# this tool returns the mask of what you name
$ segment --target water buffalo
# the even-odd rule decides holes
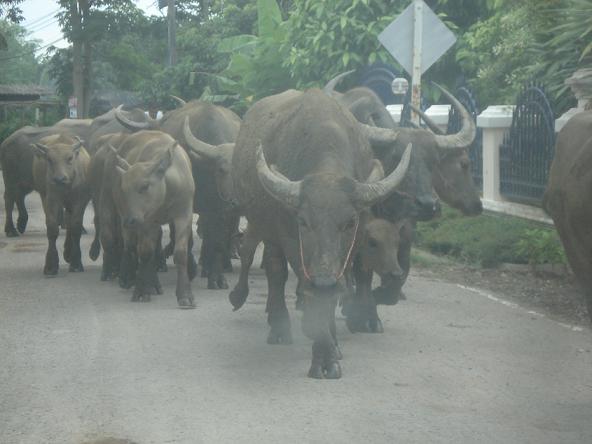
[[[40,193],[46,218],[48,245],[44,268],[44,274],[50,276],[57,275],[59,267],[59,260],[56,245],[56,240],[59,233],[59,216],[61,211],[65,210],[67,217],[66,239],[64,246],[64,260],[69,263],[69,270],[75,272],[84,270],[81,260],[80,241],[84,211],[90,199],[90,189],[88,181],[88,169],[90,157],[82,145],[82,141],[67,135],[55,134],[43,138],[38,142],[34,144],[36,154],[33,160],[32,170],[34,189]]]
[[[15,237],[25,232],[28,219],[28,215],[25,204],[25,196],[33,191],[33,185],[32,166],[34,154],[33,144],[39,141],[43,137],[54,134],[60,134],[66,132],[87,141],[91,120],[62,119],[53,126],[45,127],[24,126],[12,134],[0,144],[0,164],[2,168],[5,190],[4,197],[6,213],[5,232],[8,237]],[[16,228],[15,227],[12,214],[16,203],[18,211],[18,216]]]
[[[202,262],[208,278],[208,289],[222,289],[229,288],[223,273],[225,259],[229,256],[230,237],[236,229],[238,219],[232,205],[219,194],[211,155],[204,152],[202,156],[191,154],[193,171],[196,189],[194,205],[194,211],[200,215],[200,225],[203,236],[202,251]],[[192,152],[190,145],[186,139],[183,128],[186,119],[188,119],[192,134],[200,141],[212,147],[221,147],[236,140],[241,121],[235,113],[225,108],[205,102],[194,100],[168,113],[159,121],[150,119],[143,123],[135,122],[118,113],[116,115],[121,124],[130,129],[141,129],[156,128],[171,135],[185,148],[188,153]]]
[[[374,145],[373,149],[387,172],[392,171],[399,162],[401,150],[405,143],[411,142],[415,148],[409,172],[403,182],[389,198],[373,209],[376,216],[395,222],[407,220],[406,229],[402,231],[398,252],[400,264],[404,272],[401,276],[386,283],[374,291],[375,302],[393,305],[400,298],[404,298],[401,289],[407,278],[410,265],[410,253],[416,221],[427,221],[439,214],[439,204],[433,193],[434,188],[440,199],[467,215],[481,214],[482,208],[479,192],[475,186],[470,171],[470,162],[467,149],[472,143],[476,134],[475,124],[465,108],[447,90],[436,85],[462,116],[463,125],[458,134],[447,135],[423,129],[399,128],[400,136],[392,145]],[[333,78],[324,89],[325,93],[334,97],[349,109],[359,121],[385,128],[395,128],[396,124],[378,97],[369,88],[355,88],[344,93],[335,92],[334,87],[353,70]],[[371,299],[363,301],[354,300],[354,307],[344,306],[344,311],[357,320],[348,319],[348,326],[355,331],[383,331],[379,318],[365,316],[370,313],[377,313]],[[424,113],[419,113],[433,129],[433,123]],[[357,277],[365,276],[358,272]],[[369,283],[363,282],[365,288]]]
[[[289,343],[291,339],[290,321],[285,302],[284,289],[287,277],[287,262],[294,269],[310,296],[304,305],[303,331],[314,340],[312,361],[308,376],[315,378],[339,378],[341,374],[335,338],[334,308],[344,282],[343,275],[355,251],[359,227],[364,225],[369,208],[389,195],[402,180],[408,166],[411,148],[407,149],[399,167],[386,178],[369,183],[366,180],[382,176],[382,166],[373,157],[368,137],[378,141],[385,136],[393,140],[397,135],[365,126],[357,122],[350,112],[319,90],[303,92],[291,90],[258,101],[247,113],[237,139],[232,162],[235,195],[249,222],[248,238],[264,241],[266,252],[266,273],[268,284],[268,322],[271,326],[268,343]],[[241,281],[233,291],[235,299],[245,297],[248,287],[242,271],[253,261],[251,255],[241,257]]]
[[[584,111],[573,116],[566,124],[558,134],[555,151],[555,156],[550,169],[548,185],[543,200],[543,207],[553,219],[562,242],[570,265],[584,290],[589,315],[592,320],[592,233],[591,229],[592,223],[592,111]]]
[[[117,148],[112,146],[111,139],[107,141],[113,156],[104,163],[104,183],[110,184],[111,196],[106,193],[102,194],[100,212],[107,212],[111,201],[114,205],[121,226],[124,250],[121,263],[120,280],[124,286],[130,274],[137,273],[134,280],[135,288],[132,301],[150,301],[150,291],[161,292],[156,271],[157,264],[156,257],[157,245],[160,240],[161,224],[172,223],[175,228],[175,238],[174,261],[177,266],[177,277],[176,296],[180,308],[194,308],[194,300],[190,283],[191,277],[188,265],[191,240],[192,208],[194,188],[189,157],[173,138],[161,131],[141,131],[136,133],[123,136]],[[110,217],[101,222],[101,231],[109,232],[106,226],[114,219]]]

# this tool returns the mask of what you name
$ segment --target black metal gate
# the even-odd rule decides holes
[[[508,199],[529,204],[540,205],[541,201],[548,179],[548,172],[554,155],[555,135],[555,121],[552,109],[541,83],[531,82],[524,87],[518,96],[510,130],[500,147],[500,193]]]
[[[483,183],[483,153],[482,132],[482,128],[477,128],[477,132],[475,140],[469,150],[469,155],[471,163],[471,171],[476,186],[482,189]],[[455,96],[467,110],[471,115],[475,123],[479,112],[478,107],[475,99],[470,89],[466,87],[460,87],[456,92]],[[461,127],[461,117],[453,106],[449,113],[447,132],[449,134],[457,133]]]

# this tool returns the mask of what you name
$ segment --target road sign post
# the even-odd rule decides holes
[[[435,63],[456,41],[456,37],[436,15],[423,0],[413,0],[409,6],[390,24],[382,31],[378,38],[381,43],[411,77],[412,83],[411,103],[419,108],[421,95],[421,75]],[[411,119],[415,123],[419,123],[419,117],[414,112]]]
[[[413,66],[412,77],[412,87],[411,102],[415,107],[420,108],[421,102],[421,76],[422,72],[421,68],[422,46],[423,20],[423,0],[414,0],[414,27],[413,50],[413,57],[412,62]],[[419,115],[413,110],[411,117],[411,121],[417,125],[419,125]]]

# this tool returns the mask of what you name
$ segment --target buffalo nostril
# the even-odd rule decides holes
[[[136,225],[138,221],[137,220],[137,219],[133,217],[128,217],[130,218],[126,218],[125,223],[125,225],[130,227]]]
[[[58,177],[54,177],[54,183],[59,184],[63,184],[67,183],[68,179],[66,176],[62,176]]]

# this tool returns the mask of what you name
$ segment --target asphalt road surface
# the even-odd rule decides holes
[[[195,279],[196,310],[178,310],[174,293],[175,267],[160,276],[165,293],[149,303],[130,303],[131,291],[121,290],[116,283],[99,282],[99,263],[91,263],[87,256],[91,235],[83,236],[84,273],[69,273],[62,261],[59,277],[46,279],[42,273],[46,241],[43,215],[37,195],[26,199],[32,214],[27,234],[12,240],[0,233],[0,443],[137,443],[566,443],[592,443],[592,331],[562,324],[478,290],[412,276],[407,287],[408,300],[393,307],[381,307],[384,335],[350,334],[339,317],[338,333],[344,355],[341,380],[313,380],[306,377],[311,355],[310,343],[300,331],[300,313],[294,310],[294,279],[291,275],[288,291],[295,344],[271,346],[266,344],[265,279],[261,269],[253,269],[250,300],[239,312],[232,312],[226,292],[205,290],[205,279]],[[90,209],[84,225],[92,232]],[[237,281],[237,271],[228,277],[231,285]],[[2,227],[5,213],[0,209]]]

